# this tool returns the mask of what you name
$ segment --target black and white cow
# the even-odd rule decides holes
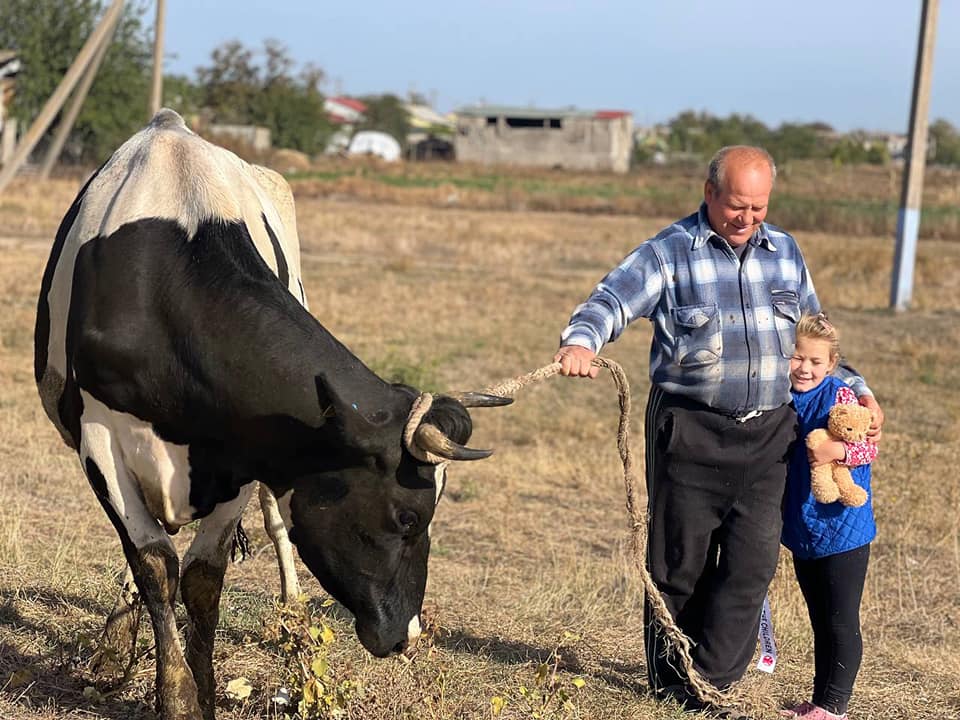
[[[463,447],[472,432],[468,406],[505,404],[508,400],[481,395],[437,396],[414,433],[404,433],[417,391],[382,381],[305,310],[292,196],[281,176],[243,161],[193,134],[174,111],[160,110],[147,127],[125,143],[85,185],[62,221],[42,280],[35,333],[35,371],[44,408],[68,445],[76,449],[89,481],[117,533],[154,627],[157,651],[157,704],[163,720],[214,717],[213,638],[227,556],[239,517],[258,480],[275,494],[284,523],[303,561],[327,591],[354,614],[360,642],[377,657],[400,651],[419,633],[430,540],[428,530],[444,480],[445,460],[478,459],[490,453]],[[181,563],[168,534],[200,517],[196,535]],[[178,641],[173,608],[178,586],[189,617],[185,654]]]

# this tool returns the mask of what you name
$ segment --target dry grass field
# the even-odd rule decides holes
[[[679,718],[679,708],[654,704],[645,692],[642,644],[642,594],[630,554],[623,482],[615,444],[618,399],[608,376],[590,382],[555,378],[522,391],[512,408],[475,411],[475,446],[497,449],[491,460],[453,467],[449,489],[438,510],[425,607],[428,630],[413,658],[373,659],[363,652],[342,609],[321,604],[326,594],[301,566],[313,610],[337,633],[329,656],[333,676],[360,684],[345,716],[360,719],[492,718],[502,698],[501,718]],[[610,266],[672,218],[436,206],[412,194],[387,202],[321,192],[315,179],[296,184],[305,280],[312,312],[362,359],[386,377],[414,382],[428,389],[476,389],[549,363],[568,314]],[[960,353],[960,238],[921,241],[913,310],[898,315],[887,310],[893,239],[797,232],[826,308],[843,332],[845,353],[872,384],[887,414],[882,450],[873,470],[878,526],[863,605],[864,660],[849,714],[855,719],[960,719]],[[130,684],[102,699],[89,690],[89,649],[115,596],[122,559],[119,542],[70,452],[42,413],[33,378],[33,324],[40,277],[57,224],[79,186],[75,179],[40,183],[21,180],[0,194],[0,719],[15,720],[152,718],[153,667],[148,623],[143,632],[144,655]],[[228,569],[215,660],[218,672],[218,718],[229,720],[278,717],[270,699],[285,682],[285,653],[262,629],[272,621],[279,580],[257,508],[250,506],[245,521],[254,557]],[[746,682],[763,718],[788,702],[807,698],[812,680],[812,638],[786,553],[770,592],[781,661],[772,677],[752,670]],[[640,322],[603,354],[623,364],[632,383],[636,410],[631,441],[641,455],[649,328]],[[226,683],[244,676],[253,688],[245,701],[226,696]],[[571,698],[564,706],[537,668],[557,666],[556,682]],[[185,546],[192,531],[188,528],[175,539]]]

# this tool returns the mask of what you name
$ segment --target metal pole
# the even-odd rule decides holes
[[[0,193],[4,189],[25,161],[61,108],[95,53],[108,29],[122,10],[124,0],[114,0],[98,26],[90,36],[64,77],[41,111],[39,115],[22,139],[9,163],[0,170]]]
[[[114,21],[100,43],[96,54],[87,67],[82,79],[74,93],[70,106],[62,118],[46,155],[40,171],[40,179],[44,180],[48,179],[53,166],[59,157],[68,135],[74,124],[113,37],[116,28],[119,23],[120,15],[117,15]]]
[[[939,0],[923,0],[913,91],[907,150],[900,206],[898,214],[895,255],[892,280],[890,306],[899,311],[906,310],[912,298],[913,281],[926,156],[933,55]]]
[[[153,62],[152,88],[150,106],[150,117],[152,118],[161,107],[162,99],[163,59],[163,40],[165,16],[165,0],[157,0]]]

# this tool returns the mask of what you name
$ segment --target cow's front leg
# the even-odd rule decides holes
[[[186,658],[197,684],[199,702],[204,720],[213,720],[215,713],[215,679],[212,662],[215,633],[219,618],[219,605],[227,560],[236,527],[253,490],[253,482],[242,488],[236,500],[218,505],[210,515],[201,520],[195,537],[184,558],[180,589],[189,620],[186,637]]]

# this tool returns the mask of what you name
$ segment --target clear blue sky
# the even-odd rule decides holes
[[[259,52],[268,37],[283,42],[297,64],[314,63],[328,74],[324,92],[357,95],[386,92],[404,95],[412,89],[430,98],[441,113],[476,102],[547,107],[611,108],[631,110],[638,124],[662,123],[687,108],[723,116],[733,113],[751,114],[773,128],[783,122],[825,121],[841,131],[864,129],[903,132],[907,130],[921,7],[921,0],[770,0],[486,0],[479,2],[416,0],[412,2],[283,0],[169,0],[166,7],[165,72],[192,75],[196,67],[209,64],[213,48],[234,39]],[[960,1],[940,1],[930,119],[944,118],[960,128]]]

